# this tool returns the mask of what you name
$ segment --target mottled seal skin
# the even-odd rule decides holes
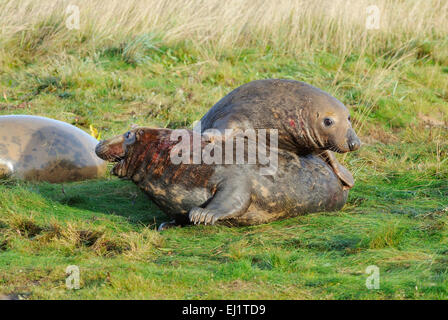
[[[78,128],[63,122],[38,116],[20,115],[12,115],[8,116],[0,116],[0,177],[8,177],[33,181],[44,181],[55,183],[74,181],[97,178],[105,174],[107,163],[97,158],[94,151],[98,141]]]
[[[100,158],[117,163],[112,170],[113,175],[132,180],[177,224],[199,223],[210,224],[218,223],[229,225],[252,225],[264,223],[312,212],[339,210],[345,203],[348,192],[328,164],[321,159],[312,155],[299,156],[289,151],[279,150],[278,169],[271,175],[261,175],[258,164],[173,164],[169,155],[178,142],[170,139],[172,129],[135,128],[124,134],[99,143],[95,151]],[[202,136],[202,149],[209,142]],[[191,142],[193,133],[189,132]]]
[[[338,100],[320,89],[299,81],[279,79],[267,79],[254,81],[241,86],[231,92],[214,105],[204,116],[200,122],[202,132],[212,128],[220,130],[229,129],[278,129],[278,140],[279,148],[293,152],[299,155],[318,154],[330,165],[346,187],[351,188],[354,183],[353,177],[349,171],[338,163],[332,151],[342,153],[357,150],[362,143],[351,126],[349,110]]]

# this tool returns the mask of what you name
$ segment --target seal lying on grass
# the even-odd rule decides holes
[[[360,147],[361,143],[351,125],[349,111],[341,102],[327,93],[313,86],[299,81],[279,79],[255,80],[237,88],[224,97],[209,110],[200,121],[195,130],[201,132],[213,128],[223,131],[227,129],[277,129],[279,134],[278,144],[281,149],[288,150],[300,155],[311,154],[317,154],[328,163],[347,188],[353,187],[354,181],[350,172],[337,161],[332,151],[343,153],[356,150]]]
[[[0,116],[0,178],[10,177],[20,179],[35,181],[44,181],[55,183],[93,179],[104,175],[106,171],[106,163],[95,156],[94,151],[98,141],[80,129],[67,123],[43,117],[26,115],[10,115],[8,116]]]
[[[138,185],[177,225],[192,224],[213,224],[217,222],[229,225],[253,225],[291,217],[312,212],[338,210],[345,204],[348,192],[330,167],[321,158],[311,155],[300,157],[289,151],[279,150],[277,170],[270,175],[261,175],[259,164],[201,164],[184,163],[174,164],[172,156],[178,152],[179,140],[171,141],[173,130],[146,128],[142,127],[133,129],[124,134],[99,143],[96,148],[97,155],[104,160],[116,162],[111,173],[121,178],[128,178]],[[194,139],[199,138],[200,150],[204,151],[211,142],[204,136],[185,130],[189,134],[186,138],[189,146],[194,147]],[[190,155],[194,158],[194,150],[190,149]]]

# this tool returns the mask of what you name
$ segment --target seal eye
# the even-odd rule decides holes
[[[351,121],[351,116],[349,114],[348,119],[348,121]]]
[[[324,124],[326,127],[330,127],[333,123],[333,120],[329,118],[325,118],[324,120]]]
[[[124,134],[125,144],[131,144],[135,142],[135,133],[131,131],[129,131]]]

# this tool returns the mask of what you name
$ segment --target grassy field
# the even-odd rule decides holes
[[[240,228],[197,226],[173,229],[158,233],[154,227],[167,219],[133,184],[109,176],[99,180],[63,184],[29,183],[17,181],[0,181],[0,296],[29,299],[130,299],[240,299],[448,299],[448,4],[444,1],[297,1],[136,1],[69,1],[0,1],[0,114],[30,114],[46,116],[71,123],[89,132],[91,124],[105,138],[124,132],[133,124],[173,128],[190,127],[219,99],[238,86],[256,79],[283,78],[305,81],[331,93],[350,108],[355,127],[364,144],[360,151],[339,157],[354,174],[356,181],[345,207],[339,212],[313,214],[264,225]],[[366,7],[373,4],[381,10],[380,30],[365,29]],[[80,290],[67,290],[65,269],[70,265],[79,265],[81,281]],[[80,29],[66,29],[66,6],[77,3],[80,10]],[[380,290],[366,289],[366,267],[376,265],[380,272]]]

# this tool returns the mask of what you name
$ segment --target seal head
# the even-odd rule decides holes
[[[141,142],[142,138],[142,131],[137,128],[135,128],[122,135],[119,135],[111,139],[105,141],[101,141],[95,148],[95,152],[99,158],[107,161],[116,163],[112,170],[113,174],[121,178],[130,177],[134,174],[134,169],[139,165],[131,160],[135,160],[135,155],[142,151],[142,144],[137,142]]]
[[[299,111],[299,117],[301,125],[301,134],[306,147],[317,150],[329,150],[340,153],[345,153],[359,149],[361,142],[351,125],[351,119],[349,111],[343,104],[333,97],[325,96],[318,100],[306,109]],[[301,147],[299,142],[298,148]]]
[[[170,141],[170,130],[166,129],[157,129],[145,127],[139,127],[131,129],[122,135],[116,136],[108,140],[103,140],[96,146],[95,151],[98,157],[107,161],[116,163],[111,172],[120,178],[127,178],[137,182],[141,179],[147,169],[144,165],[146,163],[157,163],[162,159],[166,160],[165,155],[174,147],[177,141]]]

